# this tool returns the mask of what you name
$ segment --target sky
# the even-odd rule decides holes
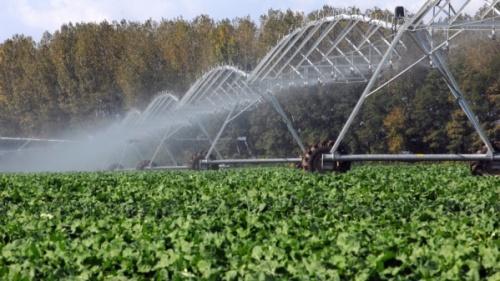
[[[216,19],[232,18],[249,16],[256,20],[270,8],[279,9],[291,9],[297,11],[309,12],[320,8],[326,4],[336,7],[348,7],[354,5],[363,9],[375,7],[391,9],[398,5],[402,5],[410,10],[415,11],[423,4],[424,0],[291,0],[0,0],[0,43],[16,34],[24,34],[39,40],[45,31],[53,32],[59,28],[62,24],[70,22],[99,22],[103,20],[111,21],[124,19],[135,21],[143,21],[149,19],[159,20],[180,17],[189,20],[201,14],[206,14]]]

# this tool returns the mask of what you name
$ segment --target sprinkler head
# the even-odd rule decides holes
[[[446,41],[442,48],[442,50],[447,51],[449,48],[449,41]]]
[[[332,72],[331,75],[332,79],[335,81],[337,81],[337,77],[338,79],[337,74],[336,72]]]

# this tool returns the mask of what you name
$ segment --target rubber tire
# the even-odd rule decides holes
[[[332,170],[324,170],[321,164],[322,155],[329,153],[335,142],[331,140],[319,143],[309,148],[302,158],[301,164],[297,165],[304,170],[310,172],[317,172],[321,173],[330,172],[347,173],[351,168],[351,162],[347,161],[337,161],[335,162]],[[342,153],[346,153],[347,151],[343,146],[338,151]]]

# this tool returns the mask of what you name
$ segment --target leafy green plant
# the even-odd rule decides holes
[[[482,280],[500,280],[500,218],[500,179],[492,177],[471,177],[464,166],[448,165],[418,165],[414,166],[358,166],[351,173],[340,175],[316,175],[283,168],[245,169],[205,172],[95,173],[10,175],[0,175],[0,280],[51,280],[68,279],[91,280],[115,279],[162,280]]]

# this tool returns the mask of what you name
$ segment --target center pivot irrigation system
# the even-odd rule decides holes
[[[396,7],[393,20],[380,20],[353,14],[339,14],[311,22],[285,36],[271,49],[254,70],[247,74],[231,66],[222,66],[212,69],[196,81],[180,101],[168,94],[158,96],[142,114],[135,113],[136,118],[127,120],[146,124],[149,118],[156,118],[170,114],[169,126],[147,165],[153,167],[156,156],[170,137],[183,126],[192,126],[188,116],[180,116],[179,112],[188,112],[192,115],[226,114],[215,137],[211,138],[201,124],[196,124],[206,136],[210,144],[206,153],[194,155],[193,168],[205,168],[217,165],[274,163],[295,163],[307,170],[314,171],[332,170],[337,171],[348,171],[351,161],[474,161],[474,171],[478,173],[500,170],[500,155],[488,137],[468,104],[460,87],[447,66],[445,55],[453,39],[466,32],[488,32],[491,39],[496,41],[496,31],[500,26],[500,0],[486,1],[477,18],[465,19],[463,14],[480,1],[429,0],[416,13],[411,14],[402,7]],[[484,144],[485,149],[477,154],[434,154],[425,155],[403,154],[346,154],[341,145],[366,99],[384,88],[423,61],[428,61],[438,70],[453,96]],[[306,148],[289,118],[276,98],[275,93],[298,83],[306,84],[365,83],[366,87],[339,134],[336,140]],[[261,159],[224,159],[215,147],[228,124],[256,104],[264,101],[270,103],[286,125],[293,138],[304,154],[301,158]],[[415,48],[421,53],[415,57],[414,53]],[[388,68],[392,74],[386,74]]]
[[[474,1],[431,0],[427,2],[413,15],[400,6],[396,8],[394,17],[391,21],[374,19],[362,15],[342,14],[331,16],[309,23],[285,36],[267,54],[253,71],[246,73],[232,66],[219,66],[207,72],[193,84],[181,100],[167,93],[162,94],[153,100],[143,113],[133,111],[122,121],[125,128],[148,129],[148,124],[161,124],[163,133],[150,159],[142,161],[136,168],[155,168],[157,155],[162,151],[166,152],[173,165],[165,168],[181,168],[166,144],[180,130],[186,127],[197,126],[210,144],[206,152],[193,155],[191,168],[207,168],[221,165],[275,163],[295,163],[307,170],[314,171],[332,170],[337,171],[347,171],[353,161],[477,161],[474,166],[476,172],[493,171],[499,168],[500,156],[482,128],[467,102],[457,82],[446,64],[445,53],[452,40],[466,31],[489,31],[491,39],[496,39],[496,30],[499,26],[500,8],[499,1],[486,1],[478,19],[464,20],[463,14]],[[346,154],[340,146],[366,99],[382,89],[411,69],[425,60],[429,60],[442,76],[451,93],[484,143],[485,150],[477,154],[450,154],[428,155],[396,154],[358,155]],[[275,93],[298,83],[305,85],[335,83],[365,83],[366,87],[335,141],[319,144],[307,149],[289,118],[276,98]],[[301,158],[259,159],[224,159],[216,147],[228,124],[260,102],[269,102],[284,122],[293,138],[304,154]],[[199,120],[211,115],[221,115],[225,116],[215,136],[211,137]],[[422,55],[415,58],[406,54],[416,47]],[[385,70],[397,68],[397,73],[383,75]],[[112,168],[122,168],[121,164],[115,164]],[[150,128],[154,133],[159,128]]]
[[[282,38],[265,56],[253,71],[247,73],[232,66],[218,66],[205,73],[195,82],[181,100],[168,93],[160,93],[143,112],[131,111],[118,127],[127,133],[128,141],[111,161],[111,169],[124,169],[126,154],[132,152],[137,153],[142,160],[135,168],[142,169],[194,168],[199,169],[238,164],[292,163],[308,171],[348,171],[352,161],[471,161],[474,173],[498,173],[500,169],[500,150],[488,137],[466,100],[446,61],[447,53],[454,39],[467,32],[486,32],[491,40],[496,40],[496,30],[500,29],[500,0],[427,0],[417,12],[410,12],[401,7],[396,7],[394,16],[383,20],[357,14],[338,14],[307,23]],[[476,154],[348,154],[341,145],[366,100],[418,65],[429,62],[439,72],[453,96],[484,144],[484,149]],[[358,101],[335,140],[320,143],[312,147],[306,147],[297,131],[276,97],[276,93],[286,93],[286,89],[299,86],[355,83],[366,85]],[[254,159],[225,159],[217,147],[227,126],[241,115],[263,102],[268,102],[280,117],[303,154],[298,158]],[[199,129],[209,147],[202,153],[193,154],[191,165],[181,166],[168,145],[185,128]],[[156,163],[159,154],[166,154],[171,165],[160,166]],[[219,129],[211,136],[203,124],[203,120],[211,120],[211,126]],[[145,155],[137,148],[141,146],[149,146],[151,154]],[[478,12],[474,18],[466,17],[465,13]],[[479,12],[472,9],[482,6]]]

